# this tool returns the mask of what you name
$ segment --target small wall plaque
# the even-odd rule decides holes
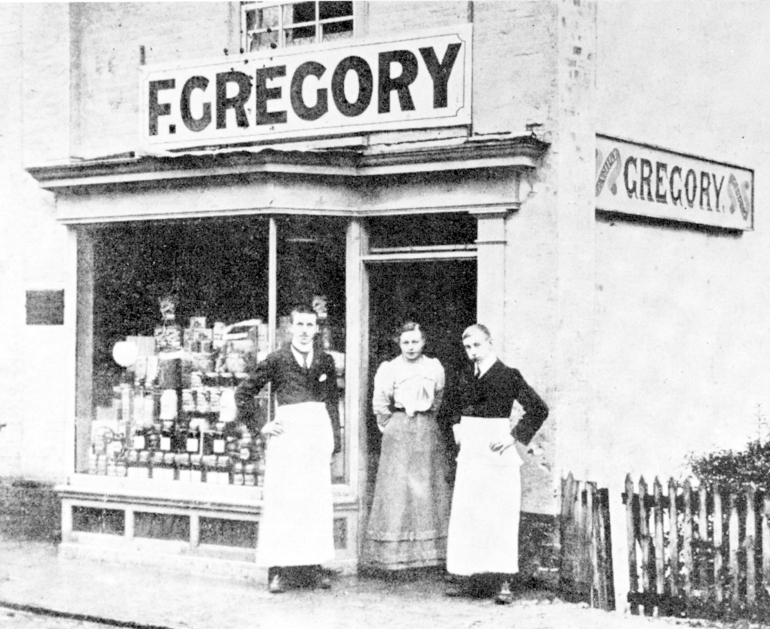
[[[26,325],[63,325],[64,321],[64,290],[44,290],[42,291],[26,291]]]

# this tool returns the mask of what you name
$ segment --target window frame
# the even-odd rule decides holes
[[[315,31],[314,40],[310,45],[317,45],[323,43],[323,27],[328,24],[351,22],[351,37],[355,37],[358,27],[358,16],[360,12],[355,1],[351,2],[351,14],[340,17],[320,18],[320,4],[322,0],[300,0],[296,1],[264,0],[241,2],[240,13],[241,24],[240,35],[241,53],[249,53],[249,43],[253,33],[270,33],[269,27],[249,31],[247,27],[248,23],[247,14],[251,11],[261,10],[278,7],[278,12],[277,43],[264,50],[275,50],[292,47],[286,45],[286,33],[294,29],[310,27],[314,27]],[[315,9],[315,20],[292,23],[284,26],[284,16],[283,7],[308,2],[313,2]]]

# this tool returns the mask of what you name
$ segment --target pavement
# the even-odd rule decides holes
[[[590,609],[585,605],[564,602],[546,589],[519,589],[511,606],[496,606],[491,599],[446,598],[442,575],[435,573],[396,579],[349,576],[336,577],[332,590],[292,590],[275,596],[253,583],[199,574],[180,574],[137,565],[113,564],[93,559],[72,559],[59,556],[55,544],[0,540],[0,629],[97,629],[108,626],[129,627],[135,629],[269,629],[278,628],[303,629],[401,629],[415,627],[430,629],[510,629],[515,626],[536,629],[673,629],[679,627],[727,627],[723,623],[642,617]],[[743,629],[751,626],[747,623],[735,625]]]

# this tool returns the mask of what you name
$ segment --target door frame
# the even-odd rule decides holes
[[[351,439],[351,485],[355,486],[358,500],[358,523],[357,556],[360,563],[366,528],[369,476],[368,464],[369,454],[367,419],[368,415],[368,386],[371,375],[369,370],[370,322],[370,269],[376,265],[421,262],[477,260],[477,313],[478,309],[478,259],[477,244],[390,247],[386,248],[370,248],[364,219],[351,219],[348,233],[347,300],[348,348],[348,364],[358,365],[353,381],[347,376],[346,381],[349,408],[357,410],[357,426],[358,438],[355,443]]]

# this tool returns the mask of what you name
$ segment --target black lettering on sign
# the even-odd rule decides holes
[[[655,200],[659,203],[667,203],[667,192],[665,188],[665,181],[667,173],[667,164],[662,162],[656,162],[656,171]]]
[[[639,193],[641,199],[644,199],[645,193],[645,186],[647,190],[647,201],[653,201],[651,189],[652,167],[652,163],[648,160],[644,158],[640,158],[640,186]]]
[[[206,77],[198,76],[192,76],[185,84],[182,90],[180,102],[180,112],[185,126],[192,131],[199,132],[205,129],[211,122],[212,117],[211,112],[211,104],[208,102],[203,103],[203,112],[201,117],[196,119],[192,115],[190,108],[190,100],[191,94],[194,89],[198,89],[205,91],[210,81]]]
[[[713,211],[711,206],[710,199],[710,186],[711,182],[710,180],[709,173],[701,171],[700,175],[700,205],[703,210],[704,206],[704,195],[706,198],[706,209],[709,211]]]
[[[63,325],[64,321],[64,290],[44,290],[42,291],[26,291],[26,325]]]
[[[162,115],[169,115],[171,111],[170,104],[162,104],[158,103],[158,92],[162,90],[171,89],[175,87],[175,79],[167,79],[159,81],[150,81],[149,86],[149,101],[148,105],[149,121],[149,134],[152,136],[158,135],[158,117]]]
[[[286,111],[267,112],[267,100],[280,99],[282,91],[280,87],[267,88],[267,81],[286,75],[286,65],[283,66],[275,66],[258,69],[256,75],[256,121],[257,125],[265,125],[285,123],[287,119]]]
[[[672,201],[673,205],[682,205],[681,196],[681,168],[675,165],[672,169],[669,181],[669,187],[671,194]],[[674,183],[674,178],[676,174],[678,177],[680,186],[675,190]]]
[[[629,198],[637,198],[637,185],[635,180],[628,176],[629,174],[630,167],[632,164],[635,170],[636,168],[637,159],[634,157],[630,157],[626,159],[624,166],[624,181],[627,194]]]
[[[693,169],[689,169],[685,178],[685,193],[688,205],[691,209],[694,205],[697,192],[697,177]]]
[[[332,78],[332,93],[335,104],[340,113],[348,117],[358,116],[366,110],[371,102],[373,91],[373,77],[370,66],[363,58],[356,56],[351,56],[343,59],[336,67]],[[356,101],[350,103],[345,95],[344,84],[348,71],[354,71],[358,79],[358,95]]]
[[[428,70],[433,81],[433,109],[446,107],[448,100],[448,91],[447,87],[449,78],[453,67],[461,47],[459,43],[449,44],[444,55],[444,59],[439,64],[435,51],[432,47],[427,47],[419,49]]]
[[[308,61],[299,66],[292,77],[290,89],[290,96],[292,108],[298,117],[303,120],[310,121],[316,120],[328,112],[328,90],[325,88],[316,90],[316,104],[312,107],[308,107],[304,101],[302,95],[304,80],[307,76],[313,76],[319,79],[322,77],[326,70],[325,66],[315,61]]]
[[[724,183],[724,175],[721,180],[718,186],[717,183],[717,178],[716,174],[712,173],[713,182],[715,193],[715,210],[721,212],[720,199],[721,193]]]
[[[216,103],[217,129],[226,129],[226,115],[227,109],[234,109],[236,116],[237,127],[248,127],[248,120],[245,109],[245,104],[249,99],[251,91],[251,78],[247,75],[241,72],[235,71],[218,73],[216,79]],[[236,95],[232,97],[227,97],[227,83],[234,83],[238,85],[238,91]]]
[[[379,53],[378,113],[390,113],[390,91],[397,91],[401,111],[414,111],[415,107],[408,87],[415,81],[418,71],[417,57],[407,49]],[[399,63],[402,69],[401,74],[395,78],[390,75],[391,63]]]

